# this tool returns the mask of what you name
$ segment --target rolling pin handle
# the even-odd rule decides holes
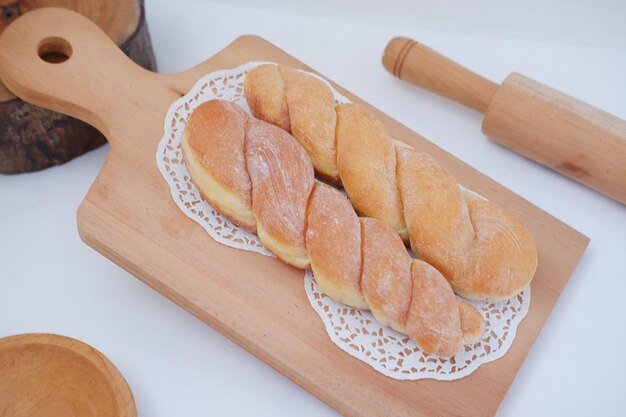
[[[404,37],[396,37],[389,42],[385,49],[382,60],[383,66],[393,75],[410,83],[457,102],[484,114],[491,101],[492,97],[498,89],[498,85],[472,72],[433,50],[411,39]]]

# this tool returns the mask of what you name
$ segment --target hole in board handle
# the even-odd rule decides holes
[[[72,48],[69,42],[62,38],[56,37],[50,37],[40,41],[38,48],[38,56],[45,62],[56,64],[67,61],[72,56]]]

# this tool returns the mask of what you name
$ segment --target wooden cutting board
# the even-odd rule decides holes
[[[59,9],[42,9],[31,12],[11,25],[0,37],[0,78],[16,95],[29,102],[82,119],[102,130],[112,146],[103,168],[79,208],[77,218],[80,235],[85,242],[343,414],[351,416],[493,416],[587,244],[587,238],[333,83],[335,88],[350,99],[367,107],[386,125],[392,135],[438,158],[467,186],[513,213],[527,226],[536,240],[540,262],[532,287],[532,301],[529,314],[519,327],[516,339],[505,357],[482,366],[470,376],[451,382],[426,380],[400,381],[390,379],[340,350],[328,339],[323,324],[307,300],[303,286],[303,273],[271,258],[217,244],[198,224],[184,215],[175,204],[156,164],[156,147],[163,133],[164,118],[171,103],[186,93],[201,76],[218,69],[231,68],[252,60],[273,61],[312,71],[308,67],[258,36],[243,36],[203,63],[182,73],[167,75],[151,73],[134,64],[93,24],[77,14]],[[64,63],[49,63],[38,57],[38,51],[70,56]]]

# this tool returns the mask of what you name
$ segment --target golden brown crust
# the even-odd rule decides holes
[[[452,175],[436,160],[407,146],[394,143],[383,126],[372,114],[354,104],[336,106],[337,122],[336,130],[337,166],[339,176],[358,214],[378,219],[393,228],[406,243],[409,239],[416,254],[439,269],[450,282],[456,293],[475,300],[497,301],[512,297],[530,283],[536,270],[537,256],[535,245],[529,233],[517,220],[494,205],[462,192]],[[328,113],[328,99],[319,101],[318,96],[331,94],[327,86],[311,76],[282,65],[278,71],[298,80],[298,84],[307,85],[307,95],[299,96],[298,105],[302,118],[311,115],[309,122],[296,136],[308,138],[304,146],[313,160],[319,159],[319,153],[311,142],[316,135],[307,136],[307,131],[317,118],[317,112]],[[257,95],[254,99],[263,100],[263,95]],[[286,99],[289,112],[292,105]],[[307,101],[308,94],[314,98]]]
[[[412,262],[406,248],[397,233],[384,223],[374,219],[359,219],[348,199],[337,190],[323,183],[315,183],[312,163],[302,146],[286,131],[268,123],[245,116],[234,104],[216,101],[202,106],[192,115],[191,128],[186,129],[183,146],[187,156],[185,160],[195,182],[202,188],[206,184],[213,186],[209,190],[218,210],[229,204],[231,191],[219,184],[226,184],[237,190],[247,183],[251,193],[241,199],[251,211],[257,226],[257,233],[265,246],[284,262],[303,269],[312,266],[320,289],[333,298],[358,308],[370,308],[379,321],[413,337],[422,348],[430,353],[449,356],[456,352],[454,335],[461,335],[462,329],[459,315],[465,311],[467,337],[475,334],[482,318],[472,307],[457,304],[450,286],[432,266],[420,261]],[[233,172],[232,162],[244,165],[245,176]],[[450,313],[449,296],[453,301],[454,311]],[[227,158],[215,157],[226,153],[235,153]],[[216,190],[230,193],[216,194]],[[226,201],[219,200],[226,195]]]
[[[361,215],[378,219],[389,226],[405,239],[407,238],[406,227],[403,219],[401,198],[396,178],[396,170],[395,149],[384,127],[369,113],[358,106],[351,104],[343,104],[336,107],[338,121],[337,128],[338,168],[343,185],[354,207]]]
[[[257,222],[258,234],[265,246],[285,262],[300,268],[307,268],[310,263],[305,244],[305,232],[307,204],[314,182],[314,172],[307,154],[287,132],[266,122],[251,119],[247,126],[245,145],[246,162],[252,186],[252,206]]]
[[[412,295],[409,312],[406,323],[406,331],[416,342],[421,349],[428,353],[435,353],[441,356],[448,357],[454,355],[463,345],[459,307],[453,292],[443,275],[432,266],[422,261],[413,260],[411,264],[412,288]]]
[[[249,107],[254,116],[291,132],[305,149],[311,158],[315,169],[322,176],[334,182],[339,182],[339,175],[337,170],[335,136],[336,116],[334,108],[334,98],[332,92],[321,80],[307,75],[288,66],[266,64],[255,67],[247,74],[244,86],[245,96]]]
[[[485,323],[479,311],[466,301],[457,295],[456,299],[458,304],[461,324],[461,328],[464,344],[472,344],[478,341],[485,332]]]
[[[378,321],[399,331],[405,333],[405,325],[407,312],[409,308],[411,289],[411,274],[410,269],[411,259],[401,239],[392,229],[381,222],[371,218],[361,218],[363,249],[363,265],[361,281],[361,286],[366,300],[371,311]]]
[[[243,152],[247,115],[237,106],[224,100],[213,100],[202,104],[193,112],[186,125],[182,137],[182,150],[188,170],[204,199],[235,223],[252,231],[256,231],[256,221],[252,212],[251,186],[247,171]],[[225,150],[222,152],[213,152],[215,148]]]
[[[526,228],[515,218],[510,214],[497,206],[479,197],[465,194],[468,206],[470,217],[476,231],[475,239],[468,254],[474,262],[466,262],[464,273],[455,276],[451,283],[459,295],[470,299],[488,301],[503,301],[515,296],[530,284],[537,267],[537,251],[532,237]],[[499,277],[491,280],[490,277]]]
[[[288,107],[287,106],[283,81],[276,65],[268,64],[255,67],[247,74],[244,83],[244,90],[248,106],[254,116],[259,119],[273,124],[285,130],[290,131],[291,127]]]
[[[307,75],[288,66],[282,66],[277,67],[284,81],[286,101],[289,113],[292,134],[301,144],[311,158],[315,169],[322,175],[335,181],[339,180],[339,174],[337,170],[335,136],[336,116],[334,98],[332,92],[321,80]]]
[[[505,300],[521,292],[531,281],[536,269],[537,255],[533,240],[527,230],[512,216],[488,201],[469,193],[463,193],[450,173],[431,156],[411,149],[397,148],[399,182],[405,209],[404,213],[413,251],[441,271],[448,280],[457,294],[475,300],[494,301]]]
[[[325,184],[318,182],[315,186],[309,203],[306,239],[306,245],[311,261],[311,267],[318,285],[321,290],[330,297],[350,306],[358,308],[368,308],[361,289],[361,227],[357,216],[351,204],[338,190]]]
[[[470,220],[468,209],[460,189],[449,172],[430,155],[418,152],[411,148],[397,148],[396,152],[398,161],[397,172],[404,205],[404,216],[411,239],[411,246],[421,257],[440,259],[448,257],[447,264],[465,256],[465,250],[472,242],[474,235],[474,229]]]

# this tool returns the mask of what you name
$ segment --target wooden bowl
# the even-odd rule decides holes
[[[47,334],[24,334],[0,339],[0,416],[55,417],[92,417],[137,417],[134,400],[128,384],[112,363],[102,354],[90,346],[77,340],[62,336]]]

